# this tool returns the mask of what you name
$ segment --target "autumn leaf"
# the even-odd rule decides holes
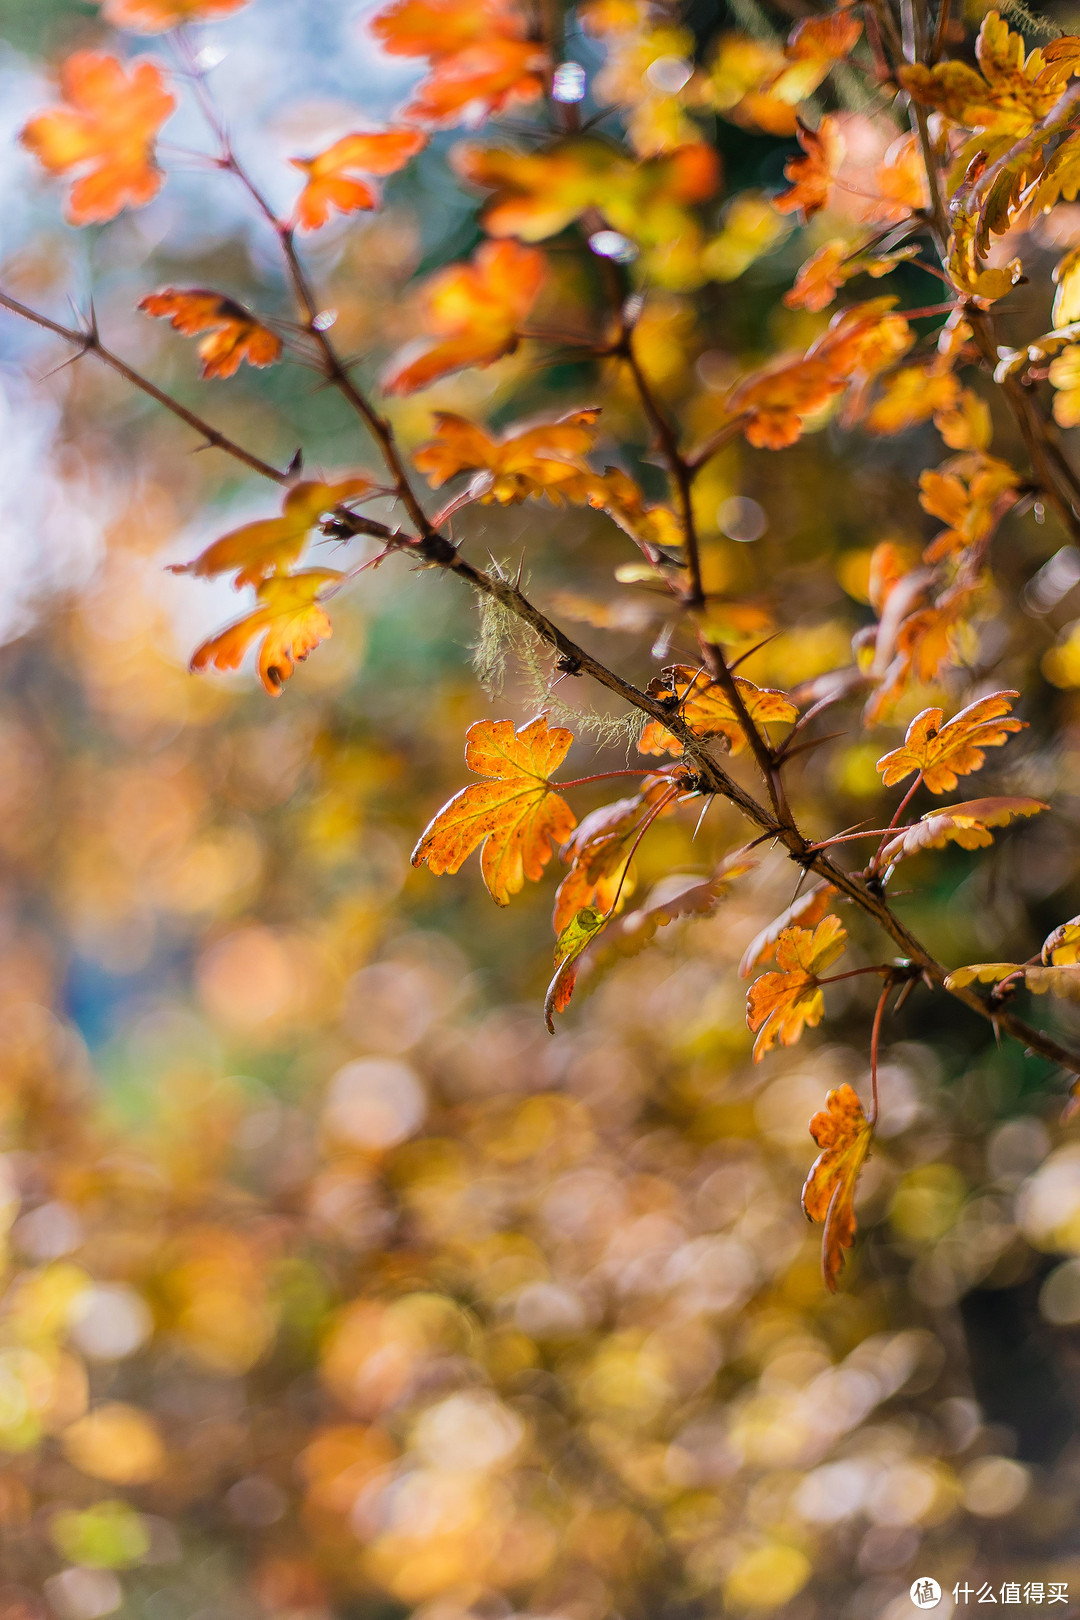
[[[165,32],[189,23],[210,21],[240,9],[249,0],[103,0],[102,13],[106,21],[118,28],[135,30],[145,33]]]
[[[238,570],[233,583],[236,588],[254,585],[271,575],[284,573],[301,555],[308,536],[325,514],[375,487],[374,480],[365,475],[359,475],[331,484],[319,481],[302,481],[286,491],[281,515],[277,518],[257,520],[229,532],[215,541],[189,564],[172,565],[170,571],[207,577]]]
[[[1051,362],[1047,377],[1055,390],[1053,405],[1054,420],[1062,427],[1068,428],[1080,425],[1080,345],[1069,344]]]
[[[983,20],[975,50],[980,71],[959,60],[939,62],[932,67],[920,64],[902,66],[898,73],[903,86],[920,104],[934,108],[962,126],[993,137],[979,145],[994,156],[1031,131],[1036,122],[1052,110],[1060,90],[1061,76],[1048,61],[1046,49],[1036,49],[1028,54],[1022,34],[1012,32],[996,11],[989,12]]]
[[[413,850],[412,865],[426,864],[434,874],[455,873],[474,849],[482,845],[481,866],[485,883],[497,904],[505,906],[526,880],[539,880],[554,848],[566,841],[576,825],[576,817],[549,780],[550,773],[561,764],[574,738],[566,728],[550,727],[543,714],[516,731],[510,720],[480,720],[467,730],[466,763],[483,781],[465,786],[434,817]]]
[[[914,717],[907,729],[903,746],[884,755],[876,764],[887,788],[920,771],[924,785],[934,794],[952,791],[957,787],[957,777],[979,770],[985,761],[985,748],[1003,745],[1010,734],[1021,730],[1026,723],[1009,716],[1012,703],[1019,695],[1018,691],[1009,690],[991,694],[972,703],[942,726],[942,708],[927,708]]]
[[[177,106],[156,64],[143,58],[134,63],[129,73],[117,58],[91,51],[79,51],[60,66],[60,86],[65,104],[33,117],[20,132],[20,140],[52,174],[77,173],[68,199],[67,218],[75,225],[109,221],[125,207],[144,207],[157,193],[164,179],[153,154],[157,132]]]
[[[822,1250],[822,1272],[829,1292],[835,1292],[845,1258],[844,1251],[852,1247],[856,1231],[854,1196],[858,1177],[870,1144],[872,1129],[853,1087],[846,1083],[828,1093],[825,1109],[812,1116],[809,1129],[820,1151],[807,1177],[802,1194],[802,1208],[810,1221],[824,1223]]]
[[[508,431],[495,440],[481,426],[450,412],[435,412],[436,436],[415,452],[415,464],[435,489],[465,470],[477,473],[470,492],[479,503],[510,504],[546,494],[558,503],[561,486],[571,486],[583,477],[589,481],[591,470],[582,457],[592,448],[598,409],[590,408],[559,417],[556,421]]]
[[[1080,917],[1074,917],[1052,931],[1045,940],[1041,952],[1041,960],[1044,965],[1080,965]]]
[[[965,850],[989,845],[993,842],[991,828],[1007,825],[1015,818],[1035,815],[1049,808],[1043,801],[1024,797],[1003,797],[969,801],[932,811],[891,840],[882,851],[882,864],[887,864],[931,848],[944,848],[947,842],[955,842]]]
[[[904,367],[892,374],[886,381],[881,395],[867,415],[866,426],[871,432],[887,435],[898,433],[954,406],[960,394],[960,383],[951,371],[941,371],[935,362],[928,366]]]
[[[925,470],[920,476],[920,503],[923,508],[949,525],[925,550],[924,561],[935,563],[979,544],[990,536],[1003,515],[1015,501],[1020,480],[1015,470],[1005,462],[977,450],[954,458],[942,468]],[[950,413],[934,417],[938,428],[955,439],[961,436],[957,430],[960,425]],[[978,422],[971,422],[970,415],[964,420],[971,423],[970,439],[978,435]]]
[[[739,966],[739,977],[748,978],[754,968],[772,957],[778,940],[783,931],[794,924],[811,930],[824,918],[837,891],[832,884],[822,880],[799,897],[765,928],[756,935],[744,953]]]
[[[745,438],[754,447],[775,450],[785,448],[797,441],[802,432],[805,419],[820,410],[845,389],[846,379],[837,376],[832,366],[823,359],[800,359],[772,367],[743,380],[727,398],[726,407],[730,417],[745,417]]]
[[[758,857],[747,847],[740,847],[724,856],[710,876],[672,873],[655,885],[643,905],[611,920],[604,936],[604,945],[615,958],[635,956],[651,942],[659,928],[679,920],[710,916],[738,878],[755,869]]]
[[[576,982],[579,958],[588,945],[596,938],[608,920],[604,912],[593,907],[583,907],[572,916],[558,936],[554,956],[556,970],[547,991],[544,1004],[545,1020],[549,1032],[554,1033],[553,1013],[564,1011],[571,999]]]
[[[625,900],[633,893],[634,883],[627,870],[631,849],[645,815],[666,794],[671,794],[673,779],[669,774],[647,777],[639,793],[595,809],[580,822],[562,850],[562,859],[571,866],[556,892],[553,923],[556,934],[560,934],[582,908],[596,905],[605,915],[611,912],[618,896]]]
[[[870,210],[869,219],[878,224],[898,222],[906,217],[929,207],[929,193],[925,167],[917,133],[913,132],[898,137],[888,148],[874,175],[874,189],[879,199]]]
[[[784,168],[785,177],[792,183],[791,189],[774,197],[774,206],[782,213],[798,212],[805,222],[828,205],[836,174],[845,152],[845,142],[836,119],[826,115],[815,132],[798,120],[797,137],[805,155],[801,158],[789,159]]]
[[[1028,989],[1039,995],[1049,993],[1060,999],[1080,1002],[1080,965],[1071,965],[1038,966],[1025,968],[1025,983]]]
[[[683,665],[668,666],[649,688],[651,696],[678,700],[676,708],[687,725],[700,737],[722,735],[727,739],[732,753],[738,754],[748,741],[726,691],[703,670]],[[734,679],[750,718],[759,725],[791,723],[798,716],[798,708],[785,693],[771,688],[760,688],[742,677],[736,675]],[[683,744],[658,721],[649,721],[638,742],[639,751],[646,754],[683,754]]]
[[[169,319],[174,329],[187,337],[206,333],[196,351],[202,363],[201,374],[205,379],[226,378],[235,374],[242,362],[260,368],[275,363],[282,354],[281,339],[241,305],[228,297],[206,289],[166,289],[141,299],[138,308],[152,317]]]
[[[758,1032],[753,1051],[754,1062],[759,1062],[777,1042],[788,1047],[798,1041],[805,1027],[815,1027],[824,1015],[823,994],[818,982],[820,973],[835,961],[844,950],[846,933],[837,917],[829,914],[813,929],[791,926],[781,930],[776,947],[777,970],[760,976],[749,988],[747,1003],[747,1021],[751,1031]]]
[[[848,56],[860,38],[862,31],[861,21],[849,8],[803,18],[791,32],[785,50],[785,56],[791,61],[811,61],[831,64]]]
[[[511,0],[397,0],[374,16],[371,29],[385,50],[392,54],[429,57],[432,71],[417,87],[403,115],[407,118],[444,125],[459,122],[465,116],[471,122],[538,99],[543,90],[543,74],[549,60],[545,48],[527,37],[525,18]]]
[[[294,209],[294,221],[301,230],[313,230],[325,225],[333,209],[343,214],[376,208],[380,201],[378,190],[357,176],[387,176],[403,168],[426,144],[427,135],[417,130],[398,129],[378,132],[348,134],[312,158],[290,158],[291,164],[307,177]]]
[[[200,645],[191,658],[191,669],[197,671],[212,666],[224,671],[238,668],[253,641],[262,637],[257,663],[259,677],[268,693],[276,697],[299,663],[333,633],[330,621],[318,599],[321,593],[338,584],[344,577],[339,571],[313,568],[295,573],[271,576],[256,586],[257,608]]]
[[[518,342],[517,328],[532,308],[544,278],[545,264],[542,253],[512,241],[485,242],[477,251],[471,263],[452,265],[436,273],[426,284],[423,302],[424,323],[437,340],[432,343],[421,340],[418,351],[407,349],[392,362],[382,380],[385,392],[404,395],[425,387],[446,374],[472,365],[485,367],[514,350]]]
[[[861,253],[843,238],[836,238],[825,243],[799,268],[794,285],[782,299],[786,307],[817,312],[833,302],[837,291],[851,279],[863,273],[877,280],[894,270],[898,265],[917,256],[919,249],[915,246],[904,247],[887,254]]]
[[[966,965],[950,972],[943,981],[945,990],[951,990],[964,988],[975,982],[986,983],[997,983],[1019,970],[1019,964],[1007,962],[993,962]]]

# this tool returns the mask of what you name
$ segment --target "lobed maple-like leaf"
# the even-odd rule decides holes
[[[872,1129],[856,1093],[849,1084],[845,1083],[827,1094],[825,1109],[812,1116],[809,1129],[820,1151],[807,1177],[802,1194],[803,1209],[809,1220],[824,1224],[822,1247],[822,1271],[829,1292],[835,1292],[847,1249],[853,1246],[857,1225],[854,1210],[854,1197],[857,1181],[871,1141]]]
[[[467,730],[466,763],[483,781],[462,788],[432,819],[413,851],[412,865],[426,864],[434,874],[455,873],[473,850],[482,845],[481,868],[485,883],[496,903],[505,906],[526,880],[539,881],[555,847],[565,842],[576,825],[576,816],[548,778],[563,760],[573,741],[572,733],[561,727],[550,727],[542,714],[516,731],[510,720],[480,720]]]
[[[386,393],[406,394],[425,387],[444,375],[471,365],[485,367],[517,348],[518,328],[533,306],[545,275],[545,260],[540,252],[512,241],[485,242],[477,251],[472,262],[447,267],[429,278],[422,307],[427,328],[436,338],[434,342],[421,341],[417,350],[410,346],[392,361],[381,382]]]
[[[746,747],[747,740],[731,700],[725,691],[706,671],[683,665],[674,665],[666,668],[658,679],[649,684],[650,696],[678,699],[677,710],[687,725],[700,737],[724,735],[733,754]],[[786,724],[797,718],[798,708],[786,694],[778,690],[758,687],[744,677],[734,676],[735,682],[750,718],[759,724]],[[640,753],[682,755],[684,745],[665,727],[655,719],[645,726],[637,745]]]
[[[355,132],[345,135],[323,151],[310,158],[291,158],[289,162],[307,178],[294,209],[294,221],[301,230],[313,230],[325,225],[332,210],[345,214],[377,208],[380,200],[379,191],[360,176],[385,176],[398,172],[425,146],[428,137],[420,130],[393,129],[382,132]]]
[[[907,729],[904,745],[879,758],[877,765],[886,787],[893,786],[915,772],[921,772],[923,782],[930,792],[937,794],[955,790],[958,776],[978,771],[985,762],[985,748],[1003,745],[1011,734],[1023,729],[1026,723],[1009,716],[1012,703],[1020,694],[1014,689],[991,694],[970,704],[942,726],[943,710],[937,707],[927,708],[914,717]]]
[[[785,176],[791,183],[791,189],[774,197],[774,206],[782,213],[798,212],[803,221],[808,220],[828,205],[837,171],[845,155],[845,142],[836,118],[825,115],[817,131],[812,130],[798,119],[797,138],[805,156],[788,160],[784,169]]]
[[[19,139],[52,174],[77,173],[68,198],[67,217],[76,226],[109,220],[126,207],[141,207],[153,200],[164,178],[155,160],[155,137],[177,106],[156,63],[145,59],[136,60],[129,72],[116,57],[88,50],[72,54],[60,67],[60,87],[65,104],[35,116],[22,129]]]
[[[598,408],[589,408],[564,415],[554,421],[508,431],[497,439],[490,436],[486,430],[462,416],[448,412],[435,412],[436,437],[419,447],[414,456],[415,465],[436,489],[461,472],[470,471],[477,474],[471,489],[472,497],[481,503],[510,504],[545,495],[558,502],[563,491],[571,498],[586,499],[593,479],[584,455],[593,445]]]
[[[968,801],[930,812],[892,839],[882,851],[882,863],[887,864],[931,848],[944,848],[947,843],[954,842],[966,850],[986,846],[993,842],[992,828],[1008,825],[1014,818],[1032,816],[1050,808],[1043,801],[1025,797],[1002,797]]]
[[[186,336],[205,335],[196,350],[201,362],[201,375],[206,379],[223,379],[234,375],[242,362],[261,369],[280,360],[282,345],[280,338],[240,304],[224,295],[202,288],[183,289],[167,288],[142,298],[137,308],[152,317],[168,319],[175,330]]]
[[[837,891],[828,881],[821,881],[802,894],[776,918],[756,935],[744,952],[739,964],[739,977],[748,978],[755,967],[772,958],[778,939],[784,930],[794,925],[812,929],[824,918]]]
[[[338,482],[302,481],[285,493],[281,515],[277,518],[257,520],[229,532],[215,541],[190,563],[172,566],[170,571],[208,577],[237,570],[233,584],[237,588],[253,585],[274,574],[282,574],[300,558],[308,536],[325,513],[331,512],[348,500],[374,488],[374,480],[366,475],[357,475]]]
[[[829,914],[813,930],[795,925],[784,928],[779,935],[776,948],[777,970],[760,976],[750,987],[747,1000],[747,1023],[757,1035],[753,1050],[754,1061],[758,1063],[777,1042],[788,1047],[798,1041],[805,1027],[816,1027],[824,1013],[824,999],[818,980],[820,975],[845,949],[846,933],[838,917]]]
[[[393,54],[429,57],[432,69],[416,88],[404,114],[408,118],[445,126],[464,120],[474,122],[513,106],[537,100],[543,91],[543,74],[549,60],[545,47],[528,38],[525,18],[512,0],[396,0],[375,15],[371,29],[385,50]]]
[[[338,570],[311,569],[268,577],[256,586],[257,608],[201,644],[191,658],[191,670],[202,670],[211,665],[223,671],[238,668],[253,641],[263,637],[256,665],[266,691],[275,697],[294,671],[295,664],[306,659],[315,648],[332,634],[332,625],[318,598],[324,591],[337,585],[344,577]]]
[[[145,33],[165,32],[189,23],[209,21],[229,14],[241,8],[249,0],[103,0],[102,13],[106,21],[118,28],[135,30]]]
[[[854,277],[864,273],[878,280],[892,271],[900,264],[918,256],[918,246],[903,247],[890,253],[877,254],[855,251],[845,238],[834,238],[825,243],[803,263],[797,273],[795,282],[783,300],[786,307],[816,312],[827,307],[835,298],[837,291]]]
[[[933,564],[986,541],[1007,509],[1015,502],[1020,477],[1008,464],[977,449],[951,459],[943,468],[925,470],[920,476],[920,505],[949,525],[926,549],[923,560]],[[984,405],[965,390],[954,408],[935,417],[936,423],[949,442],[965,436],[970,442],[979,437],[981,428],[989,429],[988,414]],[[971,414],[981,407],[978,419]]]

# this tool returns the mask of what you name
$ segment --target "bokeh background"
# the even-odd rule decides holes
[[[1061,1127],[1062,1077],[923,991],[885,1029],[882,1126],[860,1190],[861,1244],[839,1297],[826,1296],[798,1191],[814,1152],[806,1124],[832,1085],[867,1085],[867,998],[858,982],[833,987],[823,1028],[754,1069],[736,965],[747,942],[792,898],[792,869],[767,858],[712,919],[662,929],[647,951],[593,974],[553,1039],[542,1025],[550,883],[497,912],[473,871],[442,881],[408,867],[417,832],[463,777],[462,733],[480,715],[527,717],[544,700],[577,711],[573,774],[626,763],[595,699],[477,612],[455,582],[390,559],[335,609],[335,634],[274,702],[251,677],[190,677],[189,649],[236,610],[231,591],[165,573],[227,527],[274,509],[263,488],[101,369],[4,317],[0,332],[0,1215],[5,1230],[0,1318],[0,1617],[4,1620],[510,1620],[634,1620],[764,1614],[791,1620],[903,1620],[915,1575],[954,1582],[1080,1582],[1080,1126]],[[93,303],[107,341],[268,459],[336,471],[373,463],[342,403],[296,366],[200,386],[187,345],[133,312],[139,295],[164,282],[213,286],[287,314],[272,237],[198,155],[207,145],[187,109],[168,126],[169,185],[150,207],[103,230],[71,231],[14,133],[49,97],[48,64],[104,36],[96,7],[51,0],[0,3],[0,215],[6,288],[58,314]],[[929,441],[853,439],[827,428],[780,457],[734,448],[716,461],[700,493],[710,586],[765,598],[787,629],[748,669],[795,686],[848,661],[874,542],[926,538],[914,487]],[[1080,905],[1075,819],[1080,713],[1070,684],[1046,685],[1039,661],[1076,616],[1080,557],[1030,513],[1008,520],[999,565],[1001,600],[1025,610],[986,618],[978,655],[998,684],[1022,687],[1031,729],[987,769],[987,780],[1053,798],[1058,813],[976,861],[959,851],[925,860],[904,911],[949,963],[1028,951]],[[293,195],[285,157],[388,114],[415,72],[379,55],[351,3],[261,0],[199,37],[243,158],[282,209]],[[778,184],[792,143],[719,123],[727,185],[716,214],[747,192],[724,277],[701,292],[655,287],[639,333],[643,357],[671,404],[692,421],[746,358],[804,338],[825,321],[778,305],[805,250],[753,224],[754,197]],[[320,234],[309,260],[343,347],[368,370],[414,331],[414,277],[473,248],[476,200],[446,178],[447,135],[389,187],[383,214]],[[628,594],[597,624],[631,544],[603,516],[531,506],[459,520],[474,554],[527,570],[531,590],[634,678],[648,678],[669,641],[655,597]],[[603,396],[609,437],[663,490],[626,382],[573,357],[542,369],[529,349],[393,407],[407,444],[447,405],[500,423]],[[799,811],[821,833],[883,812],[874,762],[896,731],[861,739],[852,735],[804,767]],[[694,840],[694,812],[660,822],[638,858],[638,893],[673,871],[705,872],[746,834],[715,805]],[[869,162],[885,139],[870,113],[852,108]],[[929,300],[927,277],[901,270],[905,304]],[[1046,271],[1075,217],[1031,253]],[[1035,293],[1017,318],[1041,331]]]

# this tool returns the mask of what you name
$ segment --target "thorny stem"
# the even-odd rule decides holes
[[[95,324],[86,329],[69,328],[0,291],[0,306],[63,339],[83,353],[90,353],[136,388],[150,397],[197,432],[208,445],[222,450],[244,464],[251,470],[281,485],[289,485],[289,474],[276,468],[232,440],[137,371],[102,344]]]

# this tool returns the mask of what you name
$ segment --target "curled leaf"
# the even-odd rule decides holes
[[[582,907],[570,920],[559,934],[555,949],[555,973],[548,988],[545,1000],[545,1021],[549,1032],[554,1033],[553,1013],[564,1011],[572,996],[577,976],[578,960],[582,953],[603,928],[607,918],[605,914],[593,907]]]
[[[1074,965],[1080,963],[1080,917],[1074,917],[1053,930],[1044,942],[1041,953],[1041,960],[1044,965]]]
[[[1007,825],[1017,817],[1032,816],[1050,808],[1043,801],[1025,797],[1004,797],[969,801],[929,812],[919,821],[899,834],[886,845],[882,853],[882,863],[887,864],[931,848],[944,848],[947,843],[953,842],[968,850],[992,844],[991,828]]]
[[[542,714],[516,731],[510,720],[480,720],[467,731],[466,763],[482,780],[460,790],[432,819],[412,853],[412,865],[426,864],[434,874],[455,873],[473,850],[482,845],[481,868],[485,883],[496,903],[505,906],[526,880],[539,880],[554,848],[566,841],[577,823],[573,812],[548,777],[561,764],[573,741],[573,734],[561,727],[550,727]]]
[[[812,1116],[808,1129],[821,1150],[808,1175],[802,1191],[802,1206],[809,1220],[824,1223],[822,1247],[822,1268],[824,1280],[830,1292],[835,1292],[839,1275],[844,1265],[844,1251],[852,1247],[857,1225],[854,1210],[854,1195],[859,1174],[870,1144],[872,1129],[856,1093],[848,1083],[828,1092],[825,1109]]]

